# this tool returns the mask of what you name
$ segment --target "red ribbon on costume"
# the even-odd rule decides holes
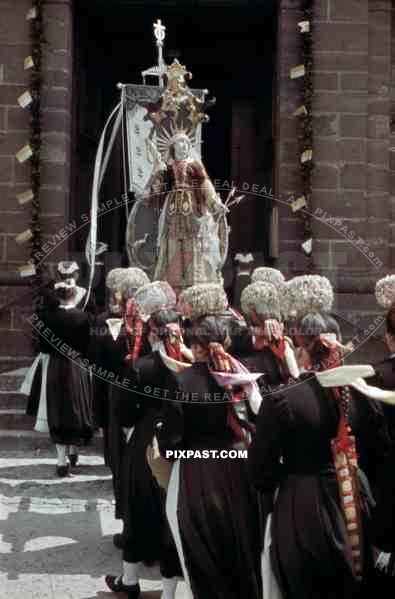
[[[357,580],[362,580],[363,556],[363,534],[361,516],[361,500],[357,473],[358,461],[355,438],[348,423],[346,411],[347,408],[343,405],[341,388],[333,388],[333,393],[339,405],[340,417],[337,435],[331,442],[331,448],[337,479],[342,510],[346,524],[347,534],[354,575]],[[321,344],[329,349],[328,365],[327,369],[334,368],[342,359],[344,350],[349,351],[348,347],[341,344],[333,334],[322,334],[317,338]]]
[[[130,298],[127,302],[124,316],[124,320],[126,332],[126,336],[128,351],[124,361],[135,361],[139,358],[142,342],[143,326],[143,322],[139,314],[136,302],[135,302],[134,298]]]
[[[209,356],[214,370],[221,372],[233,372],[229,355],[225,350],[222,344],[217,342],[211,342],[208,346]]]
[[[248,435],[244,428],[241,426],[236,413],[234,404],[240,401],[242,399],[237,394],[233,394],[231,385],[224,387],[232,396],[232,400],[227,406],[227,425],[232,431],[237,439],[247,447],[248,447],[249,443]],[[217,342],[211,342],[208,346],[210,361],[213,367],[212,369],[219,372],[234,372],[231,357],[225,350],[222,344]]]
[[[318,336],[318,339],[321,344],[329,349],[328,366],[327,368],[331,368],[335,367],[342,361],[343,357],[343,353],[351,350],[348,347],[341,344],[334,334],[330,333],[323,333]]]
[[[169,331],[169,335],[165,338],[164,343],[167,355],[172,358],[178,361],[183,361],[182,346],[183,341],[182,332],[179,324],[175,323],[170,323],[166,325],[166,329]]]
[[[342,361],[343,355],[343,350],[348,349],[341,344],[334,334],[328,333],[318,335],[315,341],[329,349],[329,355],[327,359],[327,365],[325,369],[330,369],[334,368]],[[350,436],[351,430],[350,426],[348,424],[346,415],[341,400],[341,388],[334,388],[333,392],[340,405],[340,418],[336,441],[338,449],[347,453],[352,445],[352,441]]]

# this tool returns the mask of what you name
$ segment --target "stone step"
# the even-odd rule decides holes
[[[17,498],[24,503],[17,507],[27,511],[31,509],[33,499],[36,503],[39,497],[46,501],[51,500],[57,502],[59,507],[72,499],[80,500],[80,509],[91,510],[95,508],[94,503],[100,502],[102,507],[112,511],[112,491],[111,472],[104,464],[104,459],[99,453],[87,452],[84,448],[80,452],[79,465],[71,470],[71,476],[66,478],[59,478],[56,474],[56,450],[52,445],[52,451],[46,455],[42,452],[24,452],[11,455],[7,452],[1,452],[7,456],[0,458],[0,495],[3,503],[7,503]]]
[[[18,430],[12,429],[4,430],[0,430],[0,444],[1,452],[12,452],[35,451],[44,452],[53,451],[53,444],[47,433],[39,433],[33,430],[33,424],[31,424],[30,430]],[[101,433],[97,432],[90,445],[84,448],[84,452],[91,453],[98,453],[103,456],[103,441]]]
[[[20,410],[25,410],[27,405],[28,398],[27,396],[17,392],[7,391],[0,391],[0,410],[14,410],[12,409]]]
[[[34,419],[30,416],[26,415],[25,410],[12,408],[10,409],[0,409],[0,430],[30,430],[34,425]]]
[[[24,369],[19,369],[14,371],[10,371],[2,374],[0,374],[0,391],[8,391],[17,392],[20,388],[21,384],[22,384],[26,374],[27,368],[22,368]]]
[[[27,356],[17,357],[12,357],[0,356],[0,375],[6,372],[13,371],[30,366],[35,358]]]

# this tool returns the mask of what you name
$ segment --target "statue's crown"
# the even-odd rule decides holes
[[[198,98],[187,85],[187,80],[192,79],[192,74],[175,58],[173,63],[167,67],[164,74],[165,78],[165,86],[158,102],[147,107],[146,119],[150,120],[154,125],[160,150],[163,156],[175,135],[182,133],[188,136],[192,145],[196,145],[196,133],[198,126],[201,122],[207,122],[209,119],[204,110],[215,101],[205,102]]]
[[[186,79],[192,79],[192,73],[188,72],[185,66],[180,64],[178,60],[174,59],[172,64],[167,67],[166,74],[167,80],[170,81],[175,79],[180,80],[181,78],[184,83]]]

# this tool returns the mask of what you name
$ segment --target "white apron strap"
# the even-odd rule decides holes
[[[261,555],[261,566],[263,599],[282,599],[282,595],[272,568],[270,555],[271,539],[271,532],[272,514],[270,514],[267,519],[265,531],[264,549]]]
[[[173,465],[166,497],[166,511],[167,517],[176,547],[183,573],[183,574],[187,589],[187,595],[188,599],[193,599],[189,576],[188,573],[185,562],[185,557],[183,551],[182,542],[178,519],[178,502],[180,478],[180,458],[174,462]]]
[[[36,357],[32,364],[29,368],[27,372],[19,390],[20,393],[26,395],[30,395],[31,390],[35,374],[43,354],[39,353]]]
[[[47,379],[48,367],[50,359],[50,354],[41,354],[42,373],[40,395],[39,405],[38,410],[36,422],[34,429],[36,431],[45,433],[49,432],[48,420],[47,415]]]

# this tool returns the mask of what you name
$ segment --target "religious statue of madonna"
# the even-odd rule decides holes
[[[223,262],[223,227],[220,227],[227,209],[217,194],[211,181],[202,163],[191,156],[192,142],[187,133],[179,132],[172,137],[169,144],[169,160],[161,165],[153,175],[150,187],[151,200],[159,207],[160,212],[157,242],[157,259],[154,276],[154,280],[166,280],[178,292],[183,289],[199,283],[222,282],[221,269]]]
[[[204,100],[205,90],[200,98],[185,83],[192,75],[175,59],[164,73],[166,83],[157,101],[145,106],[145,121],[151,123],[150,134],[145,140],[147,163],[151,164],[151,175],[140,200],[132,211],[129,219],[131,258],[140,267],[139,256],[147,255],[149,245],[153,250],[154,262],[149,264],[149,274],[155,280],[165,280],[179,293],[184,289],[197,284],[222,282],[221,270],[227,255],[229,230],[226,218],[228,210],[217,193],[202,163],[200,156],[200,138],[201,124],[209,119],[204,111],[210,103]],[[139,205],[144,211],[148,205],[152,213],[151,221],[156,229],[154,235],[148,227],[140,238],[136,235]]]

